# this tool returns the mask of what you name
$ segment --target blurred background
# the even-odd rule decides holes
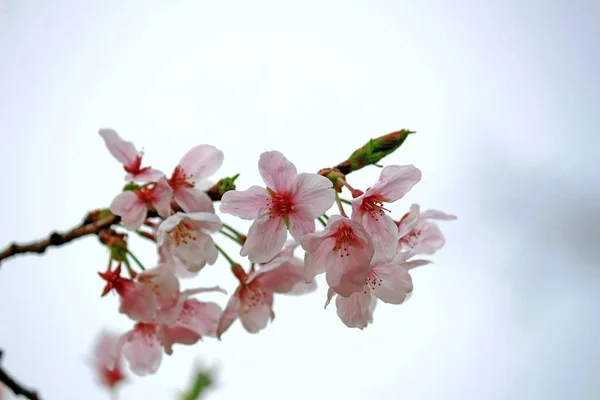
[[[0,173],[2,185],[0,247],[12,241],[28,241],[77,224],[88,210],[107,206],[123,185],[121,167],[107,152],[97,130],[109,126],[144,150],[147,163],[170,173],[182,155],[195,144],[209,143],[224,151],[226,160],[214,179],[240,172],[239,189],[261,182],[255,165],[261,152],[277,148],[303,171],[316,171],[341,161],[367,140],[405,127],[417,131],[385,164],[414,164],[423,171],[423,180],[391,210],[400,217],[413,202],[457,215],[458,221],[441,223],[448,244],[431,259],[436,263],[413,272],[415,288],[412,299],[400,307],[378,303],[373,325],[362,331],[345,327],[331,307],[323,311],[326,289],[322,277],[318,292],[304,297],[275,297],[276,320],[257,336],[246,333],[238,322],[219,341],[208,339],[192,347],[178,345],[154,376],[132,379],[122,388],[119,399],[173,399],[189,382],[197,363],[215,368],[217,382],[207,399],[596,399],[600,398],[600,269],[600,195],[598,149],[600,145],[600,3],[596,1],[311,1],[241,1],[165,0],[84,2],[80,1],[2,0],[0,6]],[[108,253],[92,236],[39,256],[22,256],[3,263],[0,269],[0,348],[4,349],[3,367],[20,380],[38,389],[45,399],[108,399],[88,365],[95,336],[103,327],[122,333],[133,325],[117,311],[117,297],[99,298],[103,285],[96,272],[105,268]],[[236,285],[224,260],[206,268],[186,286],[222,285],[232,292]],[[353,186],[368,187],[380,173],[375,167],[350,175]],[[136,241],[134,248],[147,265],[155,261],[153,247]],[[225,304],[227,296],[199,296]],[[225,217],[226,221],[245,228],[238,220]]]

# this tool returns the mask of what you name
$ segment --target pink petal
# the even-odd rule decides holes
[[[255,220],[248,231],[247,239],[240,252],[240,256],[248,256],[249,260],[254,263],[264,263],[269,261],[275,257],[277,253],[281,250],[286,240],[287,235],[287,231],[282,217],[269,214],[264,214]]]
[[[285,293],[287,295],[301,295],[309,293],[316,291],[317,287],[316,281],[313,280],[312,282],[308,283],[302,282],[298,282],[292,289]]]
[[[334,238],[325,238],[327,239],[316,238],[312,235],[307,235],[302,238],[301,241],[303,247],[306,251],[304,259],[305,269],[305,282],[309,283],[313,281],[315,276],[325,272],[328,265],[327,260],[328,255],[331,254],[336,242]],[[307,248],[314,249],[314,244],[318,242],[318,247],[314,250],[309,251]]]
[[[171,205],[171,201],[173,196],[173,192],[166,179],[164,177],[158,181],[152,191],[152,203],[158,214],[163,218],[167,218],[172,214]]]
[[[130,173],[126,174],[125,179],[127,181],[154,182],[156,182],[165,176],[163,172],[159,170],[151,168],[143,168],[140,173],[132,174]]]
[[[399,224],[398,229],[398,237],[401,238],[408,234],[416,225],[419,221],[420,215],[420,208],[418,204],[412,204],[409,213],[403,217]]]
[[[132,191],[124,191],[115,197],[110,206],[110,209],[113,214],[120,216],[123,223],[129,230],[136,230],[140,228],[146,218],[147,212],[147,208],[143,200]]]
[[[387,303],[394,304],[400,304],[404,302],[408,294],[412,292],[413,288],[412,280],[406,269],[400,265],[390,263],[376,266],[372,269],[369,275],[368,283],[372,290],[374,295],[381,300]]]
[[[412,249],[413,254],[433,254],[444,246],[445,242],[445,238],[438,225],[432,222],[425,221],[417,228],[420,228],[420,238],[417,244]]]
[[[186,175],[190,176],[193,182],[197,182],[205,179],[212,175],[216,172],[223,162],[223,154],[221,151],[210,145],[199,145],[194,147],[183,156],[178,165],[184,170]]]
[[[158,306],[161,308],[167,308],[172,306],[178,301],[180,287],[178,279],[175,276],[169,269],[161,266],[147,270],[141,273],[138,277],[138,282],[139,282],[147,286],[157,296]]]
[[[336,301],[337,313],[341,320],[349,327],[362,329],[364,328],[373,321],[373,312],[376,304],[376,300],[369,291],[365,289],[353,294],[348,297],[337,296]]]
[[[177,187],[174,191],[174,198],[176,202],[184,211],[189,213],[196,212],[209,212],[214,213],[214,207],[211,199],[206,193],[194,188],[182,187]]]
[[[376,264],[391,261],[395,255],[398,245],[398,228],[394,221],[386,214],[380,215],[380,214],[368,212],[364,214],[362,220],[364,229],[371,237],[375,252],[373,256],[373,264]]]
[[[334,290],[332,288],[328,288],[327,297],[327,299],[325,303],[324,308],[326,309],[330,303],[332,299],[336,294]]]
[[[421,171],[412,165],[400,166],[391,165],[384,168],[381,173],[378,182],[371,188],[366,191],[364,195],[366,197],[376,194],[380,195],[384,200],[386,202],[393,202],[401,198],[412,189],[413,186],[421,180]]]
[[[293,238],[299,241],[301,237],[315,231],[315,217],[312,215],[310,210],[305,206],[298,206],[288,215],[289,221],[289,231]]]
[[[220,306],[213,302],[201,302],[194,299],[186,300],[183,311],[178,320],[177,323],[184,326],[202,336],[216,337],[218,324],[222,313],[222,310]]]
[[[133,333],[126,342],[123,347],[123,354],[127,360],[132,371],[138,375],[142,376],[156,372],[161,362],[162,356],[162,350],[157,338],[158,329],[156,326],[147,324],[138,324]]]
[[[272,294],[267,292],[265,295],[266,298],[264,302],[259,302],[258,304],[252,303],[249,300],[243,304],[243,309],[239,315],[242,325],[249,333],[256,333],[265,328],[270,318],[274,317],[272,310]]]
[[[335,200],[335,192],[332,187],[332,182],[328,179],[317,174],[307,173],[300,173],[292,190],[292,198],[297,206],[303,206],[308,208],[308,213],[313,219],[324,214],[332,205]]]
[[[290,291],[299,283],[304,283],[304,263],[300,260],[296,258],[293,258],[288,261],[269,271],[258,275],[255,279],[265,290],[278,293],[286,293]],[[248,283],[251,282],[249,278]]]
[[[421,218],[424,219],[448,220],[455,220],[457,217],[453,215],[445,213],[441,211],[433,210],[427,210],[421,214]]]
[[[222,222],[216,214],[209,212],[195,212],[193,213],[187,213],[185,218],[189,223],[192,228],[197,230],[201,229],[210,232],[218,232],[222,227]]]
[[[217,328],[217,337],[220,339],[222,335],[232,324],[238,317],[238,314],[241,307],[241,302],[239,298],[236,293],[232,296],[231,296],[225,309],[220,318]]]
[[[207,263],[211,265],[215,263],[218,257],[218,253],[213,240],[211,236],[201,233],[196,233],[196,240],[190,240],[186,243],[181,243],[180,245],[175,247],[174,255],[182,261],[189,271],[196,272],[203,268]]]
[[[270,151],[261,154],[259,160],[259,171],[266,185],[278,193],[286,193],[292,188],[297,176],[297,170],[293,163],[286,159],[283,154],[277,151]]]
[[[122,165],[127,166],[134,164],[138,156],[138,152],[132,142],[125,141],[119,137],[116,131],[109,129],[100,129],[99,134],[104,140],[106,146],[113,157],[119,161]]]
[[[136,282],[130,282],[126,285],[124,285],[123,289],[119,291],[121,302],[119,312],[124,314],[133,320],[141,322],[149,323],[154,320],[158,306],[158,301],[156,296],[151,289],[140,283]]]
[[[221,212],[231,214],[247,220],[255,219],[261,210],[267,208],[267,204],[270,199],[268,192],[265,189],[258,186],[253,186],[245,191],[229,191],[224,194],[221,200],[221,204],[219,208]]]
[[[365,283],[369,271],[372,254],[359,247],[351,246],[345,253],[337,252],[330,252],[326,259],[327,268],[326,273],[326,280],[329,286],[335,290],[340,295],[346,297],[350,296],[353,292],[361,291]]]
[[[160,342],[163,347],[166,354],[171,355],[173,354],[173,344],[178,343],[187,345],[191,345],[197,343],[201,339],[201,335],[181,325],[174,325],[170,326],[162,325],[158,336]]]

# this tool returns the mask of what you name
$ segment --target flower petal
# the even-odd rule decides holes
[[[163,172],[159,170],[147,167],[146,168],[142,168],[141,172],[133,174],[130,173],[126,174],[125,179],[127,181],[152,182],[156,182],[165,176]]]
[[[152,190],[152,203],[159,216],[166,219],[170,216],[172,212],[171,207],[171,201],[173,196],[173,192],[166,179],[163,176],[156,184]]]
[[[189,150],[181,159],[178,165],[184,170],[186,175],[190,176],[191,180],[195,182],[203,180],[214,174],[222,164],[224,155],[221,151],[210,145],[198,145]]]
[[[398,245],[398,228],[394,221],[386,214],[380,215],[380,214],[368,212],[364,214],[362,220],[364,229],[371,237],[374,248],[374,253],[372,263],[375,264],[391,261],[395,255]]]
[[[115,197],[110,206],[110,209],[113,214],[120,216],[123,223],[129,230],[136,230],[140,228],[146,218],[147,212],[147,208],[143,200],[138,195],[131,191],[124,191]]]
[[[337,313],[341,320],[349,327],[363,329],[370,323],[373,321],[373,312],[376,300],[372,295],[369,290],[365,289],[355,293],[348,297],[337,296],[336,301]]]
[[[448,220],[455,220],[457,217],[453,215],[445,213],[441,211],[435,210],[428,210],[422,213],[421,214],[421,218],[424,219]]]
[[[292,197],[296,205],[301,206],[308,207],[309,213],[313,219],[324,214],[332,205],[335,200],[335,192],[332,187],[332,182],[328,179],[320,175],[311,173],[300,173],[292,189]]]
[[[184,211],[189,213],[194,212],[210,212],[214,213],[214,207],[211,199],[206,193],[194,188],[184,187],[178,187],[174,192],[174,198],[177,203]]]
[[[131,370],[138,375],[142,376],[156,372],[161,362],[162,356],[162,350],[157,338],[157,327],[150,324],[137,324],[133,333],[123,346],[123,354],[128,362]]]
[[[264,188],[257,186],[253,186],[245,191],[229,191],[224,194],[221,200],[221,204],[219,208],[221,212],[231,214],[247,220],[255,219],[261,210],[265,209],[270,199],[268,192]]]
[[[370,271],[368,282],[372,289],[374,295],[381,300],[387,303],[394,304],[400,304],[404,302],[408,294],[412,292],[413,288],[412,280],[407,270],[399,264],[389,263],[376,266]]]
[[[269,319],[274,315],[272,312],[272,294],[267,292],[264,296],[267,298],[264,301],[257,304],[248,302],[243,304],[243,308],[240,314],[240,319],[243,326],[249,333],[256,333],[265,328]]]
[[[402,166],[391,165],[384,168],[381,173],[379,179],[376,184],[365,192],[364,196],[366,197],[377,194],[383,198],[385,202],[393,202],[401,198],[412,189],[413,186],[420,181],[422,175],[420,170],[412,165]]]
[[[416,225],[419,221],[420,215],[420,206],[417,204],[412,204],[408,213],[403,216],[399,223],[398,230],[398,237],[401,238],[408,234]]]
[[[325,272],[328,266],[328,255],[331,254],[336,243],[335,239],[330,237],[323,239],[312,237],[314,235],[306,235],[301,240],[302,246],[306,250],[304,259],[305,271],[305,282],[309,283],[313,281],[315,276]],[[318,247],[314,250],[312,250],[315,243],[318,243]],[[311,248],[310,252],[307,248]]]
[[[315,231],[315,218],[312,214],[309,208],[305,206],[298,206],[288,215],[289,221],[289,231],[294,239],[299,240],[302,236],[306,235]]]
[[[99,134],[104,140],[106,146],[113,157],[119,161],[122,165],[127,166],[134,164],[136,161],[138,156],[138,152],[132,142],[125,141],[119,136],[115,130],[109,129],[100,129]]]
[[[137,278],[139,282],[147,286],[156,295],[159,308],[167,308],[175,305],[179,297],[180,286],[178,280],[173,273],[167,267],[159,266],[142,272]]]
[[[361,291],[366,281],[370,266],[371,258],[370,254],[363,249],[351,246],[344,253],[337,251],[328,253],[326,260],[327,265],[326,276],[326,280],[329,286],[337,293],[342,296],[347,297],[356,292]]]
[[[241,307],[241,302],[238,296],[237,297],[237,291],[230,298],[225,309],[220,318],[217,327],[217,338],[221,338],[222,334],[227,330],[238,317],[239,311]]]
[[[297,170],[293,163],[286,159],[283,154],[277,151],[263,152],[260,156],[258,165],[260,174],[267,186],[279,193],[283,193],[287,192],[292,188],[297,176]]]
[[[248,232],[247,239],[240,252],[240,256],[248,256],[249,260],[254,263],[265,263],[273,259],[282,248],[285,243],[287,236],[287,230],[284,223],[283,218],[269,214],[264,214],[258,217],[251,226]]]
[[[254,280],[258,282],[265,290],[278,293],[286,293],[290,291],[299,283],[304,283],[304,263],[299,259],[293,258],[288,261],[269,271],[258,275]]]

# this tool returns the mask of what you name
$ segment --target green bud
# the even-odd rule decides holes
[[[409,135],[416,132],[407,130],[401,130],[371,140],[362,147],[358,149],[348,158],[347,162],[342,164],[348,169],[344,173],[352,172],[362,168],[368,165],[372,165],[376,164],[384,157],[390,154],[400,147]]]

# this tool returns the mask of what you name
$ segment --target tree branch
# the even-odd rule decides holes
[[[0,381],[16,395],[19,396],[19,395],[31,400],[41,400],[41,399],[35,390],[25,388],[25,387],[10,376],[4,370],[0,364]],[[0,350],[0,362],[2,358],[3,352],[4,351]]]

